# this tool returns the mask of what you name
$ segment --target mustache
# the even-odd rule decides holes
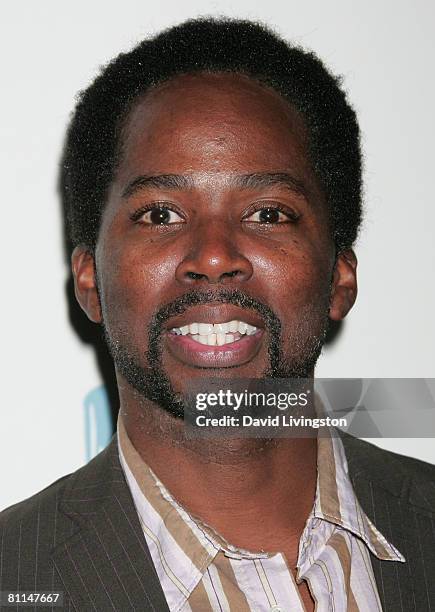
[[[207,304],[212,302],[225,303],[256,311],[264,320],[266,328],[281,326],[280,320],[269,306],[247,294],[237,290],[220,289],[216,291],[209,290],[205,291],[196,290],[186,293],[169,303],[164,305],[155,313],[151,319],[149,327],[161,331],[163,326],[167,320],[176,315],[184,313],[189,307],[197,305]]]

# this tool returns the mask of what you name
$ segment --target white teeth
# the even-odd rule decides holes
[[[198,341],[211,346],[216,345],[221,346],[226,343],[234,341],[234,334],[238,332],[242,335],[252,335],[256,333],[257,328],[242,321],[233,320],[229,322],[212,324],[195,322],[178,328],[173,328],[172,332],[177,335],[185,335],[190,334],[192,338]],[[197,340],[200,336],[207,340]],[[227,340],[227,337],[231,337],[231,340]]]
[[[214,324],[214,332],[217,333],[225,333],[229,331],[228,326],[230,324],[226,323],[216,323],[218,324]]]
[[[231,321],[228,325],[228,331],[234,333],[238,331],[238,321]]]
[[[212,333],[207,336],[208,344],[210,346],[216,346],[217,342],[216,343],[217,337],[218,336],[214,333]]]
[[[213,324],[199,323],[198,326],[198,333],[201,335],[207,335],[213,333]]]
[[[190,336],[193,340],[204,345],[213,346],[222,346],[229,343],[233,343],[235,340],[235,336],[232,334],[226,334],[222,333],[216,334],[213,333],[208,335],[200,335],[198,334]]]
[[[217,333],[216,336],[216,344],[219,346],[221,346],[225,344],[225,337],[226,337],[225,333]]]
[[[246,332],[247,328],[247,323],[243,322],[238,322],[238,331],[242,334],[244,334]]]

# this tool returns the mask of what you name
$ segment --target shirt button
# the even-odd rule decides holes
[[[280,606],[276,605],[275,605],[270,608],[270,612],[283,612],[282,608]]]

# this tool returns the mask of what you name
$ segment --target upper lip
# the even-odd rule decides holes
[[[183,313],[169,319],[165,326],[166,330],[177,328],[194,323],[207,323],[211,324],[218,323],[224,323],[235,320],[242,321],[258,328],[264,328],[264,322],[261,316],[254,311],[245,309],[231,304],[220,303],[218,304],[203,304],[190,307]]]

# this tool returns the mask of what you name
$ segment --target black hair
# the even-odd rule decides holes
[[[134,102],[150,88],[179,75],[202,72],[226,72],[246,75],[276,90],[302,114],[308,129],[310,159],[315,172],[322,186],[329,209],[333,238],[338,252],[350,247],[355,240],[361,220],[362,164],[358,123],[341,85],[341,80],[330,73],[316,55],[286,42],[264,25],[244,20],[202,18],[184,22],[140,43],[129,52],[120,54],[105,67],[90,86],[81,93],[67,133],[61,169],[61,190],[67,221],[70,246],[82,244],[93,250],[96,244],[102,212],[120,153],[122,128]]]

